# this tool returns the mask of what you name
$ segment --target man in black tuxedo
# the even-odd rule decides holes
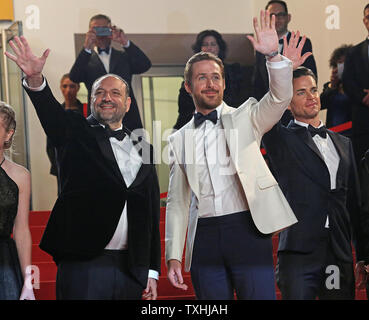
[[[160,236],[159,231],[160,209],[160,200],[158,180],[152,160],[152,147],[122,125],[122,120],[130,106],[129,87],[126,81],[116,75],[108,74],[96,80],[92,87],[91,104],[92,114],[87,120],[82,116],[74,112],[64,110],[56,100],[42,75],[42,70],[50,51],[46,50],[41,58],[34,56],[25,38],[15,37],[15,42],[9,42],[16,55],[5,53],[11,60],[15,61],[25,74],[23,84],[35,107],[42,126],[56,148],[60,167],[61,193],[52,211],[45,231],[40,244],[41,249],[51,254],[58,266],[57,279],[57,299],[140,299],[144,289],[143,298],[155,299],[157,295],[157,281],[160,269]]]
[[[357,164],[359,164],[366,151],[369,149],[369,47],[369,2],[364,9],[364,15],[363,22],[368,32],[368,37],[363,41],[352,48],[348,53],[345,60],[345,65],[343,75],[343,85],[345,93],[352,99],[352,140]]]
[[[369,263],[368,237],[369,233],[368,223],[369,215],[360,214],[360,199],[355,161],[350,140],[346,137],[326,129],[319,120],[320,102],[315,73],[303,66],[293,72],[293,97],[289,106],[294,117],[287,127],[279,123],[262,138],[272,170],[298,221],[299,222],[280,233],[278,250],[277,283],[284,299],[351,299],[355,298],[355,284],[351,240],[355,239],[357,261],[364,261],[356,265],[359,272],[364,273],[364,265]],[[354,232],[354,239],[351,233],[351,228]]]
[[[287,42],[289,42],[291,37],[291,32],[288,31],[288,24],[291,19],[291,15],[288,11],[287,4],[283,1],[278,1],[272,0],[266,5],[265,9],[269,11],[270,15],[275,15],[276,19],[276,29],[279,40],[279,51],[282,55],[284,45],[283,42],[283,37],[287,36]],[[254,73],[253,77],[254,97],[259,101],[269,90],[269,80],[268,73],[266,69],[265,56],[256,51]],[[313,54],[306,59],[303,65],[313,71],[316,76],[317,74],[316,63]],[[312,52],[312,46],[311,41],[307,38],[302,50],[302,55],[308,52]],[[291,112],[287,109],[282,117],[282,123],[286,125],[292,118]]]
[[[88,95],[90,100],[91,89],[93,82],[101,76],[108,73],[112,73],[120,76],[131,86],[132,75],[146,72],[151,66],[151,62],[147,56],[131,41],[127,37],[122,29],[112,26],[110,18],[105,15],[100,14],[92,17],[89,23],[89,30],[86,34],[83,49],[82,49],[70,71],[70,76],[71,80],[78,83],[83,81],[88,91]],[[136,100],[131,90],[131,107],[123,121],[124,126],[132,131],[138,128],[142,128],[142,124]],[[121,45],[124,51],[114,49],[111,45],[112,40]],[[100,35],[101,34],[111,34],[109,35]]]

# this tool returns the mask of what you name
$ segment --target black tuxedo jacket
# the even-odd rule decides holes
[[[263,136],[263,144],[266,149],[272,171],[297,218],[298,222],[280,233],[279,246],[278,251],[290,251],[306,253],[312,252],[316,247],[324,233],[327,214],[329,218],[329,233],[333,249],[338,259],[348,262],[352,262],[352,252],[351,243],[353,230],[356,237],[356,252],[358,259],[368,260],[369,253],[366,249],[363,239],[367,239],[368,229],[363,230],[361,223],[362,219],[359,211],[360,199],[358,180],[351,142],[348,138],[330,131],[328,133],[333,142],[340,159],[336,181],[336,190],[331,190],[330,177],[328,169],[321,155],[310,134],[305,127],[298,126],[291,121],[287,128],[279,123]]]
[[[124,49],[124,52],[111,48],[110,64],[110,68],[109,72],[118,75],[128,82],[130,88],[131,86],[132,74],[140,74],[146,72],[151,66],[151,62],[147,56],[130,40],[130,46]],[[91,55],[82,49],[70,71],[70,79],[75,82],[83,82],[88,91],[89,106],[90,104],[91,89],[94,81],[107,73],[104,66],[97,54],[93,49]],[[142,123],[137,105],[137,103],[131,88],[130,96],[132,100],[130,111],[125,116],[123,123],[128,129],[132,131],[137,128],[142,128]]]
[[[365,89],[369,89],[369,68],[368,45],[369,41],[365,40],[352,48],[348,52],[345,59],[345,65],[342,79],[345,93],[352,99],[352,124],[353,136],[365,134],[367,137],[369,134],[369,108],[362,103],[362,100],[366,94],[363,90]],[[361,156],[363,156],[365,151],[369,148],[369,141],[366,147]]]
[[[259,101],[269,90],[269,78],[268,73],[266,67],[266,61],[265,56],[257,51],[255,58],[255,63],[253,79],[254,93],[254,97]],[[317,71],[315,59],[312,54],[304,63],[303,66],[307,67],[313,71],[315,75],[317,75]],[[311,41],[307,38],[304,46],[302,50],[302,55],[307,52],[312,52],[312,46]],[[292,33],[288,33],[287,38],[288,43]],[[299,41],[301,41],[301,36]]]
[[[129,188],[127,188],[116,161],[109,140],[104,130],[91,115],[87,121],[83,116],[71,111],[65,111],[56,100],[48,86],[44,90],[37,92],[26,90],[35,107],[42,126],[50,140],[57,149],[60,172],[61,192],[53,208],[46,228],[40,243],[40,248],[52,255],[56,263],[64,259],[79,260],[93,258],[102,252],[113,236],[125,204],[127,201],[128,235],[128,254],[131,271],[142,285],[146,287],[149,268],[160,272],[160,264],[161,260],[159,227],[160,217],[160,192],[155,168],[152,162],[142,164],[135,180]],[[151,145],[142,140],[136,146],[141,154],[152,159],[152,150]],[[139,141],[131,133],[130,139],[135,142]]]

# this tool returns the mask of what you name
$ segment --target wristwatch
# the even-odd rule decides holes
[[[266,54],[265,57],[268,58],[272,58],[278,55],[280,53],[278,51],[274,51],[269,54]]]

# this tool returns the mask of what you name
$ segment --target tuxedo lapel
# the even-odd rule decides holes
[[[236,131],[238,135],[238,130],[231,130],[235,128],[234,127],[232,121],[232,116],[231,112],[229,112],[228,106],[224,104],[224,105],[220,119],[221,122],[223,127],[226,140],[230,155],[232,159],[234,164],[242,163],[242,159],[238,159],[239,155],[237,142],[239,137],[237,136],[233,136],[233,135]]]
[[[104,66],[104,65],[98,55],[94,50],[92,50],[92,54],[91,58],[90,63],[94,65],[94,68],[96,68],[96,73],[99,74],[104,74],[108,73]]]
[[[109,139],[107,136],[103,127],[99,125],[92,125],[91,127],[93,130],[95,134],[96,141],[102,154],[108,165],[112,170],[113,172],[114,177],[118,180],[119,184],[123,184],[125,187],[125,183],[114,155]]]
[[[321,171],[317,170],[319,167],[315,161],[310,161],[308,156],[301,150],[297,146],[295,150],[290,150],[300,167],[310,179],[320,186],[325,190],[329,187],[329,181],[323,181],[321,175]],[[287,128],[298,138],[297,144],[300,144],[301,139],[306,146],[313,151],[312,157],[318,156],[318,161],[321,161],[321,167],[328,171],[328,169],[320,152],[313,140],[307,129],[307,128],[300,126],[296,124],[291,120]]]
[[[184,141],[184,152],[182,160],[185,166],[189,185],[194,193],[199,199],[199,182],[196,161],[196,141],[195,132],[196,130],[194,124],[194,118],[192,118],[184,131],[184,137],[182,137]]]
[[[145,180],[146,176],[150,173],[151,167],[152,165],[153,167],[153,153],[151,149],[151,145],[142,138],[132,133],[127,129],[124,127],[126,134],[128,134],[136,150],[142,159],[142,164],[139,170],[135,179],[129,188],[133,188],[139,185]]]
[[[297,135],[320,159],[320,160],[324,162],[324,160],[319,150],[313,140],[307,129],[307,128],[297,125],[291,120],[287,127],[289,129]]]
[[[119,184],[126,186],[118,165],[113,152],[110,142],[103,127],[99,123],[91,114],[87,119],[87,121],[94,133],[95,138],[98,146],[102,154],[108,165],[112,170],[114,176],[118,181]]]

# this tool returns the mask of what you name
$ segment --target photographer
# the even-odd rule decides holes
[[[70,72],[70,79],[75,82],[83,82],[88,90],[89,104],[92,84],[98,78],[106,74],[111,73],[118,75],[124,79],[131,86],[132,74],[140,74],[147,71],[151,66],[151,62],[147,56],[131,41],[127,37],[123,30],[117,27],[112,25],[110,18],[105,15],[99,14],[91,18],[89,24],[89,29],[86,35],[83,48],[77,58]],[[138,128],[142,128],[142,123],[134,94],[131,89],[131,96],[132,102],[130,110],[125,117],[123,121],[124,125],[131,131]],[[110,45],[113,41],[121,45],[124,50],[117,50]]]

